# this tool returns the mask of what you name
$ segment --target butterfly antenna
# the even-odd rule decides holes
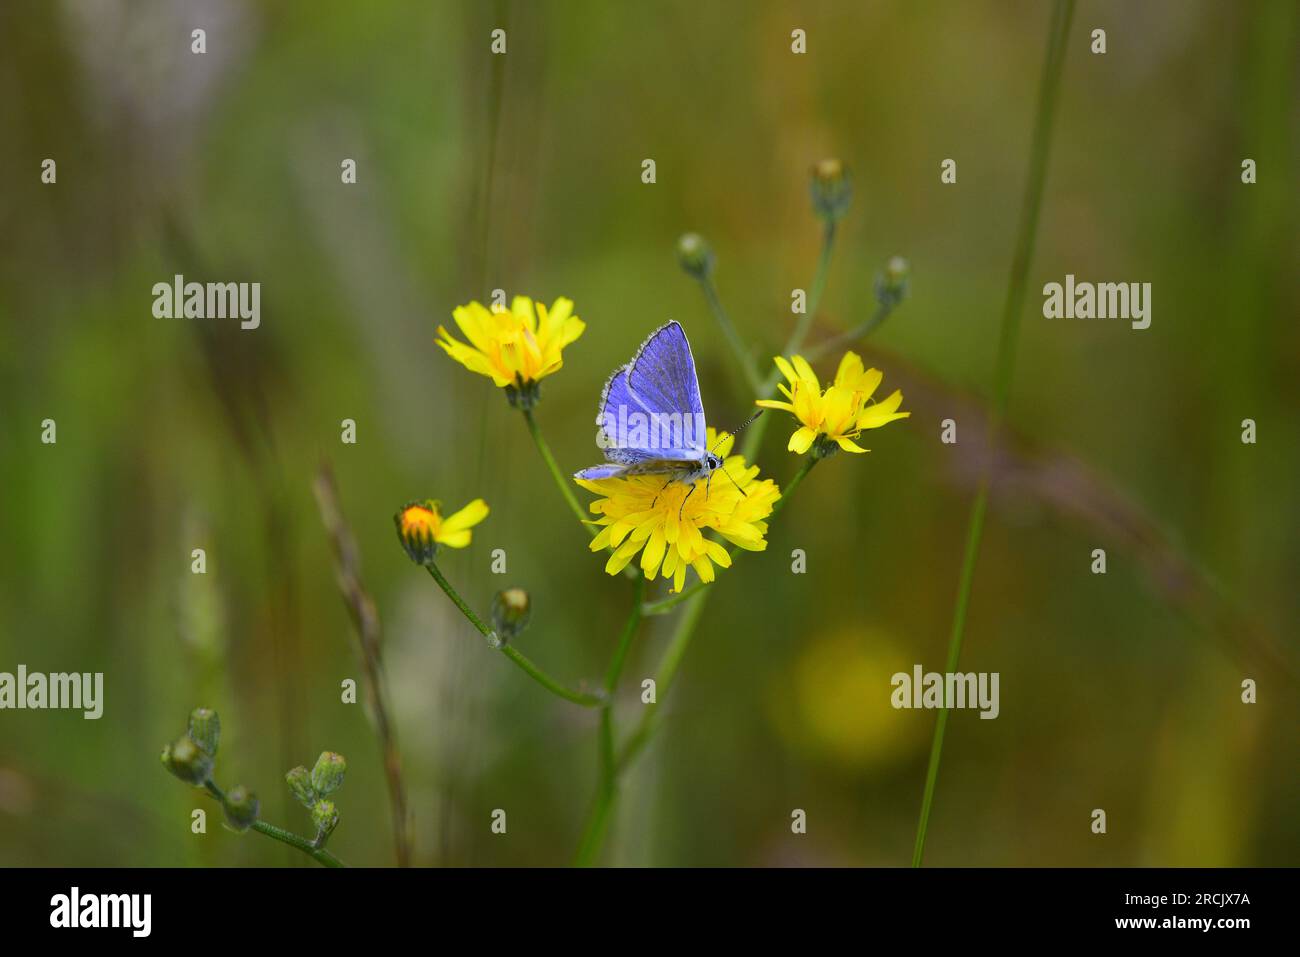
[[[744,488],[738,485],[732,476],[727,471],[724,465],[719,465],[719,467],[736,488],[740,491],[743,497],[748,497],[748,494]]]
[[[732,438],[758,418],[765,410],[760,408],[745,422],[731,433],[724,433],[721,435],[711,451],[715,451],[727,438],[729,434]],[[719,465],[721,469],[727,477],[732,483],[734,487],[741,491],[743,497],[748,497],[748,493],[734,479],[726,470],[724,465]]]
[[[715,451],[729,435],[733,437],[737,435],[764,413],[765,409],[758,409],[753,415],[740,426],[729,433],[724,432],[719,437],[712,450]]]

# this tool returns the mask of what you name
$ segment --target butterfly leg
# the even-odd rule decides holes
[[[682,514],[685,505],[695,490],[696,486],[693,482],[687,494],[683,499],[681,505],[679,508],[679,522],[682,518]]]
[[[670,483],[671,479],[667,479],[656,494],[650,506],[653,509],[657,503],[658,499],[666,489]]]

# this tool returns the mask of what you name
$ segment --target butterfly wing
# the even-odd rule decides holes
[[[641,345],[631,362],[612,373],[603,390],[596,421],[600,431],[598,441],[610,465],[593,466],[575,473],[576,479],[595,480],[624,475],[694,473],[705,451],[702,404],[691,349],[679,324],[671,321],[658,329]],[[646,448],[626,441],[635,431],[619,436],[634,415],[680,430],[676,437],[692,443],[681,447],[664,447],[662,432],[655,433],[655,441],[650,442],[648,429]]]
[[[697,459],[705,452],[703,430],[704,414],[693,356],[682,327],[675,321],[670,321],[658,329],[647,338],[626,368],[627,391],[643,407],[653,414],[679,416],[700,424],[698,443],[689,446],[690,457]],[[665,457],[666,449],[657,449],[658,457]]]
[[[591,481],[621,476],[627,472],[628,466],[620,464],[607,464],[585,468],[575,473],[574,478]]]

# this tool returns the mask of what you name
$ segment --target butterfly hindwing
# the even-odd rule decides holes
[[[585,468],[575,473],[575,478],[592,481],[625,475],[628,467],[620,464],[607,464]]]

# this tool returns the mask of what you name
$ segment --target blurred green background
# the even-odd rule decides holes
[[[538,417],[565,469],[597,462],[592,417],[602,381],[658,323],[678,318],[694,344],[710,422],[730,426],[751,409],[721,334],[673,253],[678,234],[697,229],[714,244],[721,297],[764,363],[790,331],[790,290],[809,285],[819,246],[807,170],[825,155],[843,158],[856,184],[814,338],[829,336],[870,316],[874,275],[892,253],[912,261],[912,295],[866,347],[914,417],[872,435],[870,456],[831,458],[772,526],[769,548],[721,574],[654,744],[627,778],[605,859],[630,865],[904,865],[910,859],[934,713],[891,709],[889,675],[917,664],[942,670],[992,373],[1046,35],[1048,4],[1036,2],[275,3],[6,1],[0,19],[0,671],[104,671],[106,713],[0,711],[0,865],[313,864],[270,840],[223,831],[216,806],[163,772],[157,754],[197,703],[218,709],[225,727],[217,780],[252,786],[269,821],[308,831],[281,775],[330,747],[351,762],[332,848],[352,864],[393,862],[382,762],[363,706],[340,703],[340,681],[362,675],[310,483],[323,460],[331,462],[379,615],[420,865],[542,865],[570,860],[595,783],[595,715],[552,698],[485,646],[394,540],[391,513],[409,498],[488,499],[493,514],[442,567],[478,609],[506,584],[528,588],[536,612],[518,646],[568,683],[600,679],[631,596],[627,580],[605,576],[500,391],[451,362],[432,342],[453,307],[492,291],[573,298],[588,328],[545,387]],[[998,481],[975,580],[962,669],[1001,673],[1001,717],[953,713],[926,850],[931,865],[1295,865],[1299,857],[1296,673],[1300,356],[1296,191],[1300,31],[1295,3],[1081,2],[1074,21]],[[1040,288],[1070,272],[1082,280],[1152,282],[1153,325],[1043,320]],[[189,279],[262,282],[262,325],[153,319],[151,286],[180,271]],[[617,713],[623,729],[640,714],[636,688],[657,663],[673,619],[654,618],[635,643]],[[785,421],[771,423],[758,464],[781,483],[795,471]],[[208,834],[190,834],[192,807],[209,809]],[[1088,571],[1095,547],[1108,549],[1108,575]],[[508,810],[508,835],[489,832],[492,809]],[[508,575],[490,573],[491,549],[507,550]],[[790,574],[791,549],[807,551],[808,575]],[[791,809],[807,810],[808,834],[790,834]],[[507,30],[508,55],[488,53],[495,27]],[[357,159],[358,184],[340,184],[342,159]],[[1258,184],[1240,183],[1242,158],[1258,161]],[[939,165],[957,159],[958,184],[940,185]],[[189,573],[194,547],[207,549],[207,575]],[[938,441],[946,417],[958,420],[958,445]],[[342,419],[357,420],[358,444],[340,444]],[[57,185],[39,182],[43,158],[57,159]],[[1258,444],[1241,444],[1241,419],[1258,422]],[[1240,703],[1245,677],[1258,681],[1259,704]],[[808,54],[790,53],[793,28],[807,30]],[[193,28],[207,30],[207,54],[189,52]],[[1108,31],[1108,53],[1088,52],[1096,27]],[[44,418],[57,420],[57,445],[40,444]],[[1096,807],[1108,811],[1105,837],[1088,828]],[[641,184],[642,159],[656,159],[657,184]]]

